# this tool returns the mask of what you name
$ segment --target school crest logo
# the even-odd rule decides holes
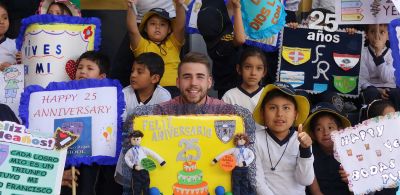
[[[295,88],[300,86],[304,84],[304,74],[305,76],[304,72],[298,71],[281,71],[280,77],[280,81],[285,82],[290,84]]]
[[[216,120],[214,124],[217,137],[224,143],[227,143],[232,139],[235,132],[236,126],[236,122],[233,120]]]
[[[9,153],[9,146],[4,144],[0,144],[0,166],[2,165],[5,160],[6,160]]]
[[[334,85],[337,90],[342,93],[345,94],[349,93],[354,90],[357,86],[357,76],[337,76],[333,75],[334,79]]]
[[[289,63],[293,65],[300,65],[305,63],[309,61],[311,56],[311,48],[307,48],[291,47],[283,46],[282,53],[282,57]]]
[[[334,60],[337,65],[342,69],[345,71],[347,71],[351,69],[357,65],[360,59],[360,55],[344,54],[335,53],[334,51],[333,56]]]

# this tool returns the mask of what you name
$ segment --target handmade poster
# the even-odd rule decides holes
[[[57,139],[55,138],[64,132],[59,131],[56,135],[49,137],[39,137],[32,134],[24,126],[8,121],[0,121],[0,194],[22,194],[26,195],[49,194],[59,194],[66,156],[66,147],[73,143],[72,139],[68,144],[64,139]],[[65,139],[71,139],[69,133]],[[56,149],[57,144],[63,146]]]
[[[344,169],[349,175],[348,177],[350,190],[357,194],[365,194],[385,188],[395,186],[400,178],[400,143],[399,139],[400,135],[400,131],[397,130],[400,123],[400,113],[396,112],[388,115],[370,119],[354,127],[350,127],[340,131],[331,132],[331,137],[334,142],[335,157],[340,162]]]
[[[18,115],[18,110],[20,99],[21,93],[23,92],[24,88],[24,66],[22,65],[13,65],[4,70],[4,71],[0,72],[0,89],[1,93],[0,96],[0,103],[8,105],[13,111],[16,115],[17,117]]]
[[[263,39],[268,38],[276,34],[284,27],[286,14],[284,6],[279,0],[250,0],[252,1],[245,0],[241,0],[241,4],[243,24],[247,35],[253,39]]]
[[[25,86],[36,84],[44,87],[50,82],[68,81],[74,79],[76,70],[76,61],[81,54],[89,50],[98,50],[100,45],[101,38],[100,25],[100,20],[96,18],[85,18],[69,16],[36,15],[23,19],[19,35],[16,41],[17,47],[22,53],[22,62],[26,65]]]
[[[336,21],[340,24],[374,24],[389,23],[394,19],[398,18],[400,14],[391,0],[335,0],[335,7]]]
[[[392,0],[392,2],[398,11],[400,10],[400,0]]]
[[[212,165],[211,163],[214,157],[225,150],[234,147],[233,140],[233,136],[244,131],[244,126],[242,118],[234,115],[220,116],[214,116],[210,115],[204,116],[166,116],[155,115],[151,116],[141,116],[134,119],[134,125],[133,129],[142,131],[145,135],[142,139],[142,145],[154,151],[165,159],[166,163],[162,168],[158,163],[156,169],[150,172],[151,186],[157,187],[164,194],[203,194],[212,193],[217,186],[222,186],[229,192],[231,188],[231,174],[222,170],[218,165]]]
[[[45,88],[37,86],[28,86],[22,95],[21,100],[20,113],[22,120],[33,132],[44,135],[49,135],[59,128],[66,130],[80,136],[79,141],[68,149],[67,165],[91,164],[95,162],[102,165],[111,165],[116,163],[120,151],[122,118],[121,115],[125,106],[124,98],[121,85],[117,80],[104,79],[100,80],[94,79],[87,79],[83,80],[66,82],[52,82]]]
[[[294,29],[285,27],[282,38],[277,76],[279,81],[290,83],[295,88],[305,90],[312,93],[320,93],[327,90],[337,92],[345,96],[354,97],[359,94],[359,87],[358,87],[360,67],[360,61],[363,43],[363,34],[358,32],[353,35],[350,35],[344,31],[326,32],[328,31],[300,28]]]
[[[393,65],[395,69],[396,84],[399,86],[400,86],[400,41],[399,43],[400,37],[400,19],[396,19],[391,22],[388,27],[389,29],[389,33],[390,47],[392,51],[392,56],[394,61]]]

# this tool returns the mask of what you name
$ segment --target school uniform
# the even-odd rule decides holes
[[[314,159],[310,148],[305,149],[300,147],[300,144],[297,138],[298,133],[293,129],[291,129],[287,137],[281,141],[277,138],[268,130],[262,131],[256,131],[255,156],[256,154],[256,190],[258,195],[276,195],[285,194],[298,195],[305,194],[305,187],[312,184],[314,177],[313,161]]]
[[[139,95],[131,86],[128,86],[123,89],[124,96],[126,104],[126,108],[124,113],[123,116],[123,120],[125,121],[127,116],[128,116],[133,113],[133,111],[137,106],[146,105],[151,105],[158,104],[164,102],[165,102],[171,99],[171,94],[164,88],[159,85],[157,85],[157,86],[153,93],[151,97],[150,97],[146,100],[140,100]]]

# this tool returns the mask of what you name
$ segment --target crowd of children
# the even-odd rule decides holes
[[[243,25],[240,0],[228,0],[227,4],[222,0],[204,1],[198,16],[198,28],[206,43],[208,55],[213,62],[212,73],[215,81],[214,88],[218,91],[218,95],[225,103],[240,105],[251,112],[256,123],[255,161],[256,171],[256,183],[252,184],[257,194],[351,194],[347,182],[347,175],[333,156],[333,143],[330,137],[332,131],[349,127],[351,123],[332,102],[315,102],[312,106],[306,97],[298,94],[290,84],[278,82],[264,86],[263,79],[267,74],[270,67],[265,52],[257,48],[251,47],[242,48],[246,38]],[[126,19],[130,42],[130,48],[135,57],[130,76],[130,85],[123,89],[126,105],[123,116],[124,120],[133,113],[137,106],[159,104],[179,95],[179,90],[176,86],[181,49],[185,42],[186,7],[183,0],[127,0],[128,9]],[[368,106],[363,119],[371,118],[400,110],[400,90],[396,87],[392,55],[389,45],[388,28],[386,24],[367,24],[365,30],[367,44],[362,52],[360,72],[361,101]],[[115,166],[93,165],[80,165],[77,171],[78,177],[73,181],[69,167],[64,172],[62,194],[70,194],[69,187],[75,182],[79,183],[77,190],[78,194],[122,194],[122,187],[114,182]],[[106,79],[111,65],[107,57],[100,52],[89,51],[82,54],[77,61],[75,80],[88,79]],[[5,36],[9,26],[8,12],[4,4],[0,3],[0,72],[14,64],[21,63],[21,53],[15,48],[15,41]],[[52,2],[45,13],[56,15],[73,15],[70,8],[63,2]],[[300,1],[286,1],[288,15],[287,20],[288,26],[296,28],[298,23],[294,14]],[[5,104],[0,104],[0,121],[5,120],[19,122],[14,113]],[[313,9],[322,8],[334,12],[333,1],[313,0]],[[395,194],[395,189],[389,188],[376,194]],[[193,93],[194,89],[188,89],[183,93]],[[234,16],[234,21],[230,21],[230,16]],[[195,99],[187,101],[197,103]],[[200,91],[205,96],[207,91]],[[361,121],[352,121],[353,124]]]

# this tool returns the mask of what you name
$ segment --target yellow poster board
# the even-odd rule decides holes
[[[233,136],[237,133],[244,133],[244,123],[242,117],[235,115],[226,115],[222,116],[210,115],[204,115],[198,116],[194,115],[178,116],[167,116],[153,115],[151,116],[142,116],[134,118],[134,129],[142,131],[144,134],[142,141],[142,146],[149,148],[159,154],[167,163],[161,167],[158,163],[155,170],[150,172],[151,187],[156,187],[164,194],[174,194],[173,189],[183,189],[188,193],[208,186],[208,190],[212,195],[217,186],[223,186],[226,191],[231,191],[231,173],[223,171],[219,165],[212,165],[212,160],[219,154],[227,149],[234,147],[233,140]],[[194,185],[184,185],[178,184],[178,174],[180,171],[180,177],[185,179],[183,168],[183,164],[188,165],[192,164],[184,161],[195,161],[197,173],[202,172],[202,180],[200,184]],[[179,194],[175,191],[175,194]]]

